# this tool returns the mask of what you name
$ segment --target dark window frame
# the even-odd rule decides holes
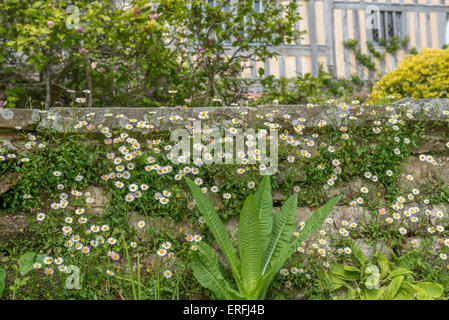
[[[377,15],[379,15],[375,18],[379,25],[376,25],[377,28],[373,28],[371,31],[371,36],[373,44],[378,45],[380,39],[384,39],[390,41],[393,37],[397,37],[402,40],[404,37],[403,25],[404,13],[401,11],[386,10],[382,10],[377,12],[372,12]]]

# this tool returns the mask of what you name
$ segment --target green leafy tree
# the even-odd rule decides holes
[[[12,107],[34,102],[44,102],[45,107],[75,104],[75,97],[84,97],[86,106],[159,106],[165,104],[185,104],[184,99],[191,99],[194,105],[212,104],[218,98],[225,104],[238,98],[241,91],[240,75],[249,59],[260,61],[276,56],[269,48],[293,41],[300,35],[294,28],[295,22],[300,19],[295,0],[284,6],[275,1],[265,1],[263,12],[257,8],[253,0],[239,1],[168,0],[158,1],[132,1],[132,7],[117,7],[113,1],[77,1],[61,0],[47,1],[5,0],[0,3],[0,47],[2,51],[0,58],[0,99],[2,106]],[[79,91],[72,94],[69,89]]]
[[[158,8],[159,13],[166,16],[169,23],[175,27],[173,35],[176,40],[176,44],[188,71],[180,87],[183,91],[190,90],[191,84],[195,90],[192,98],[200,105],[207,103],[212,103],[214,98],[220,100],[222,104],[230,102],[237,97],[242,85],[240,74],[250,60],[257,61],[264,61],[268,58],[278,55],[270,49],[275,46],[292,42],[300,36],[299,32],[295,31],[294,25],[300,18],[296,1],[291,1],[285,6],[276,1],[264,1],[263,9],[256,6],[253,0],[237,1],[167,0],[162,2]]]

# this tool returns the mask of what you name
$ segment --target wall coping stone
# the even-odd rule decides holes
[[[137,108],[130,107],[92,108],[77,108],[65,107],[51,108],[46,111],[34,109],[0,109],[0,131],[11,131],[24,130],[28,131],[41,130],[50,128],[60,132],[76,132],[75,125],[82,120],[91,119],[90,123],[96,127],[100,124],[111,129],[124,128],[132,118],[150,125],[150,131],[168,131],[178,127],[183,127],[189,118],[199,120],[200,113],[207,112],[209,118],[201,121],[203,125],[219,124],[224,125],[231,124],[231,119],[246,119],[242,126],[251,127],[263,125],[265,121],[276,122],[282,126],[287,122],[294,126],[301,123],[307,129],[315,126],[323,119],[329,126],[338,127],[348,123],[348,116],[352,116],[357,117],[350,124],[360,124],[365,121],[388,119],[395,113],[404,110],[411,110],[414,115],[413,121],[449,121],[449,116],[442,112],[449,111],[449,99],[402,99],[391,105],[393,110],[389,111],[383,106],[372,106],[362,105],[354,107],[349,105],[347,111],[335,105],[317,105],[310,108],[305,105],[260,105],[256,107],[197,107],[193,108],[183,107]],[[304,117],[307,121],[302,123],[297,118]],[[339,117],[343,112],[349,115],[344,118]],[[263,120],[255,116],[265,114]],[[287,114],[291,116],[288,120],[283,117]],[[105,116],[109,112],[113,116]],[[178,121],[174,118],[178,116]]]

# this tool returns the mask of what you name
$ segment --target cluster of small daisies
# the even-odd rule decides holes
[[[218,185],[208,186],[199,175],[202,166],[216,158],[226,160],[233,157],[232,153],[222,152],[212,155],[210,150],[218,143],[228,143],[230,138],[210,139],[209,144],[195,143],[192,148],[205,154],[202,159],[196,159],[192,166],[187,166],[191,153],[187,152],[176,156],[173,151],[177,145],[166,144],[162,139],[150,139],[143,143],[130,136],[130,132],[137,131],[145,135],[156,128],[148,121],[139,121],[135,119],[129,119],[123,114],[114,115],[108,112],[102,115],[106,118],[125,120],[123,128],[127,131],[114,135],[109,128],[101,124],[91,124],[95,113],[86,114],[86,119],[75,124],[74,128],[92,131],[96,129],[104,135],[104,145],[112,148],[106,156],[112,168],[100,178],[104,181],[111,181],[115,188],[125,190],[124,200],[129,203],[141,197],[151,186],[150,182],[140,184],[133,180],[139,170],[137,163],[138,157],[143,156],[145,163],[144,170],[149,175],[154,173],[153,178],[160,179],[163,175],[178,181],[189,174],[204,193],[210,191],[214,193],[221,192]],[[317,169],[321,171],[326,169],[325,182],[322,188],[326,190],[334,186],[343,172],[347,160],[335,153],[339,150],[335,141],[330,144],[320,140],[320,135],[316,132],[307,137],[305,127],[325,128],[332,119],[309,119],[304,115],[283,114],[282,119],[291,124],[297,136],[283,133],[279,138],[289,152],[284,159],[288,162],[309,161],[316,153],[317,146],[324,151],[329,161],[318,164]],[[65,245],[70,253],[77,251],[88,255],[95,247],[106,246],[107,256],[114,261],[120,260],[120,255],[114,247],[118,240],[109,235],[110,225],[98,225],[89,221],[84,208],[70,208],[69,194],[60,192],[59,201],[51,203],[50,208],[65,213],[73,210],[73,214],[66,214],[61,231],[66,238]],[[384,208],[379,209],[379,213],[388,225],[394,225],[400,235],[407,236],[411,225],[423,220],[422,216],[435,216],[437,219],[428,219],[427,234],[444,234],[447,215],[443,210],[435,212],[428,208],[415,204],[420,193],[419,189],[413,187],[407,195],[397,197],[388,209]],[[275,110],[264,114],[257,114],[256,118],[263,120],[264,129],[255,134],[244,133],[248,152],[237,152],[239,166],[235,172],[238,176],[246,174],[251,170],[264,170],[266,165],[248,166],[264,159],[262,151],[256,148],[258,138],[272,139],[269,129],[281,129],[281,125],[273,120],[280,110]],[[411,143],[408,137],[401,137],[401,128],[405,123],[400,114],[392,107],[386,107],[389,117],[385,122],[374,121],[371,135],[377,136],[386,131],[391,132],[392,144],[391,157],[402,157],[406,146]],[[356,120],[365,110],[355,101],[350,105],[329,100],[328,103],[335,106],[334,117],[340,123],[338,140],[344,144],[352,138],[348,122]],[[297,249],[297,253],[306,255],[317,254],[325,268],[329,266],[327,261],[329,241],[325,239],[326,230],[319,230],[319,238],[308,243],[303,242]],[[63,257],[54,258],[46,257],[43,262],[46,274],[54,274],[54,265],[61,272],[66,270]],[[249,108],[241,113],[242,119],[233,118],[230,122],[231,126],[225,130],[232,136],[241,136],[241,129],[233,126],[243,126],[243,117],[256,108]],[[357,223],[342,220],[337,230],[339,235],[346,240],[352,230],[358,227]],[[188,118],[178,115],[169,116],[168,120],[175,123],[185,120],[189,121],[210,119],[209,111],[199,111],[196,118]],[[361,186],[357,191],[356,198],[349,201],[352,206],[362,205],[371,190],[366,186]],[[172,193],[161,187],[154,194],[154,200],[164,205],[169,204]],[[171,250],[172,244],[167,241],[156,251],[158,256],[172,259],[176,256]],[[26,149],[45,149],[47,144],[37,142],[36,136],[27,133]],[[81,199],[84,195],[84,202],[89,207],[95,200],[90,193],[71,190],[70,194],[75,198]],[[185,124],[192,138],[212,133],[212,129],[206,126],[199,133],[192,124]],[[280,270],[282,275],[304,273],[307,280],[311,277],[304,269],[294,267]],[[195,243],[202,240],[202,235],[189,235],[184,239],[191,244],[191,250],[199,250]],[[18,156],[0,147],[0,162],[14,159]],[[367,183],[378,183],[379,177],[367,168],[364,174]],[[419,160],[437,166],[437,160],[432,155],[420,155]],[[446,261],[449,239],[444,239],[439,257]],[[395,173],[390,167],[383,172],[375,172],[380,176],[394,177]],[[351,247],[334,249],[337,254],[352,254]],[[173,160],[174,166],[161,163],[157,159],[164,155],[167,160]],[[44,212],[38,212],[36,218],[38,222],[42,222],[48,218]],[[406,110],[405,117],[412,120],[416,117],[414,110]],[[222,197],[225,201],[236,197],[229,192],[223,192]],[[412,247],[419,247],[420,243],[419,239],[412,239],[410,243]],[[63,178],[64,172],[55,169],[53,176]],[[404,176],[408,182],[414,181],[414,175],[409,173]],[[252,180],[247,183],[248,189],[255,189],[256,183]],[[168,278],[172,277],[172,271],[166,269],[163,274]],[[146,222],[142,220],[137,223],[138,228],[145,228]],[[75,181],[82,181],[85,177],[80,174],[75,177]],[[334,224],[333,219],[329,218],[325,221],[328,226]],[[295,185],[292,191],[301,192],[301,186]],[[430,203],[429,199],[423,199],[422,204],[427,207]],[[186,206],[192,210],[196,204],[192,201]],[[55,120],[55,115],[47,114],[47,120]],[[106,274],[113,276],[115,271],[107,269]],[[37,269],[42,268],[42,264],[37,263],[33,266]],[[136,248],[137,242],[131,242],[129,247]],[[30,158],[21,158],[19,162],[28,162]],[[62,191],[66,188],[60,183],[57,188]],[[199,223],[205,224],[204,217],[199,217]],[[30,194],[23,194],[24,199],[32,198]],[[304,228],[304,222],[300,222],[300,229]],[[369,115],[377,115],[374,109]],[[307,109],[313,109],[313,105],[309,104]],[[156,112],[149,112],[150,118]],[[299,236],[299,232],[295,232],[294,236]],[[163,120],[162,116],[156,120]],[[445,146],[449,148],[449,141]]]
[[[54,273],[54,268],[55,268],[61,272],[63,272],[63,273],[67,271],[67,266],[63,264],[65,260],[61,257],[54,258],[50,256],[47,256],[43,258],[43,263],[45,267],[44,270],[44,274],[49,275],[55,274]],[[34,269],[40,269],[44,266],[40,263],[34,263],[33,265]]]
[[[165,241],[167,242],[162,243],[160,247],[156,252],[159,257],[163,257],[166,256],[170,259],[174,259],[175,258],[175,254],[173,251],[169,251],[169,250],[172,246],[172,245],[169,241]],[[164,273],[163,273],[166,278],[171,278],[173,274],[171,270],[165,270]]]
[[[188,234],[187,236],[186,234],[185,240],[188,242],[199,242],[202,240],[202,236],[198,234],[194,235]],[[190,250],[196,251],[198,250],[198,246],[196,244],[192,244],[190,248],[192,249]],[[200,222],[201,223],[205,223],[203,216],[202,218],[201,216],[199,220]]]

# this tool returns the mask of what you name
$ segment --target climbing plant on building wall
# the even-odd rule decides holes
[[[378,59],[378,61],[385,61],[386,53],[393,54],[397,53],[401,49],[406,49],[409,39],[407,35],[403,40],[394,35],[389,41],[384,38],[379,39],[378,47],[383,48],[380,50],[376,49],[376,47],[371,40],[366,42],[367,48],[370,53],[370,55],[362,53],[357,39],[350,39],[343,42],[344,47],[354,53],[358,63],[365,67],[369,70],[373,72],[377,71],[375,63],[373,59],[374,58]]]
[[[346,48],[354,53],[357,61],[359,63],[371,71],[375,71],[376,69],[375,65],[372,59],[369,55],[363,54],[361,50],[358,45],[358,40],[354,39],[349,39],[351,40],[345,41],[343,43],[345,47]]]

